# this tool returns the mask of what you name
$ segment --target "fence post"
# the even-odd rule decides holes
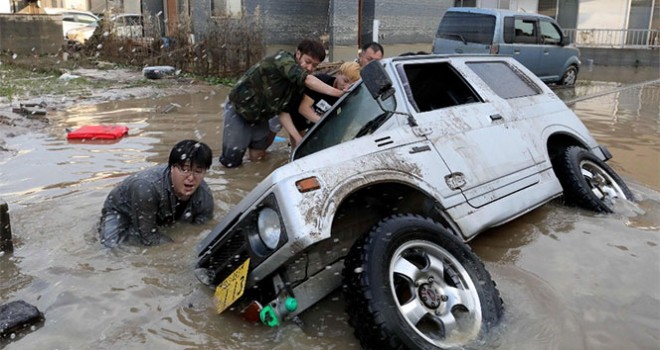
[[[11,228],[8,210],[8,204],[1,199],[0,200],[0,252],[13,252],[13,246],[11,234]]]

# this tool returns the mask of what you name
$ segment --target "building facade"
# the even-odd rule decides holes
[[[450,6],[499,8],[524,12],[539,13],[555,18],[564,29],[575,30],[605,29],[610,30],[660,30],[660,0],[408,0],[404,3],[393,0],[213,0],[206,1],[184,0],[40,0],[41,7],[60,7],[91,11],[98,14],[110,10],[127,13],[145,13],[160,22],[164,36],[172,35],[182,14],[190,18],[194,35],[203,39],[213,22],[221,18],[251,15],[258,11],[262,17],[265,29],[265,38],[269,45],[293,45],[304,37],[320,38],[332,46],[356,46],[374,39],[386,45],[401,44],[431,43],[442,15]],[[0,0],[0,13],[16,13],[15,7],[25,6],[26,0]],[[582,40],[576,36],[576,43]]]

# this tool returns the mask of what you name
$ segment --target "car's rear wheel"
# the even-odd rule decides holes
[[[396,215],[381,221],[367,234],[355,243],[345,261],[343,290],[350,324],[363,347],[369,349],[397,349],[401,348],[418,349],[435,348],[443,349],[467,346],[478,339],[499,321],[502,315],[502,301],[493,281],[482,263],[469,247],[436,222],[415,215]]]
[[[565,86],[574,86],[576,82],[577,78],[578,72],[577,68],[572,65],[567,68],[567,69],[562,76],[561,80],[560,80],[559,84]]]
[[[614,204],[620,200],[634,200],[633,194],[616,172],[592,153],[582,148],[574,146],[563,149],[553,160],[553,166],[564,191],[564,197],[567,204],[574,205],[598,212],[610,213],[614,211]]]

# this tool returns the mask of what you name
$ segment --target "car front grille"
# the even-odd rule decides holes
[[[218,244],[212,247],[210,252],[207,253],[208,257],[200,267],[206,268],[210,281],[214,285],[219,284],[247,259],[249,255],[248,251],[248,247],[244,232],[241,230],[236,230],[228,235]]]

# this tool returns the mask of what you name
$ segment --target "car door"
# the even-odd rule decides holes
[[[560,28],[554,23],[545,19],[539,20],[540,35],[541,39],[539,44],[540,50],[540,57],[539,62],[543,63],[538,68],[538,72],[534,72],[540,77],[552,80],[557,80],[563,75],[566,63],[573,54],[572,50],[564,48],[561,44],[562,36]]]
[[[505,101],[497,97],[478,94],[447,61],[442,62],[407,64],[401,69],[408,79],[406,94],[416,112],[415,118],[421,130],[432,143],[450,171],[444,178],[450,188],[461,191],[470,205],[477,208],[533,185],[538,182],[538,175],[533,167],[539,162],[532,154],[525,139],[526,135],[514,126],[517,116]]]
[[[505,16],[503,22],[503,42],[500,46],[499,54],[504,55],[511,56],[520,62],[531,71],[538,75],[544,63],[541,60],[542,50],[538,43],[538,21],[536,18],[527,16]]]

